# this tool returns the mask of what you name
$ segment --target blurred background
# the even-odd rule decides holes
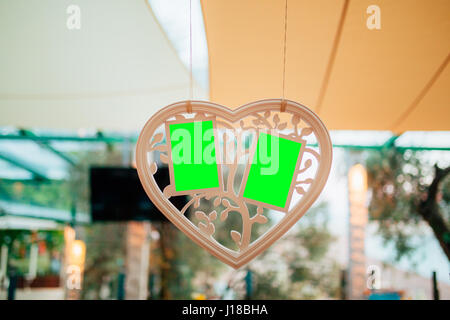
[[[333,164],[328,182],[316,203],[288,233],[247,266],[235,271],[203,250],[167,221],[148,199],[140,185],[135,168],[135,146],[140,129],[156,111],[172,102],[189,99],[190,75],[190,28],[192,32],[192,67],[194,100],[208,100],[233,108],[255,100],[282,97],[282,88],[285,0],[185,0],[45,1],[3,0],[0,6],[0,299],[450,299],[450,67],[450,1],[393,0],[288,1],[286,49],[286,98],[305,104],[320,116],[330,131],[333,147]],[[277,221],[276,213],[266,213],[271,222]],[[160,180],[168,179],[168,173],[162,170]],[[192,5],[191,24],[188,6]]]

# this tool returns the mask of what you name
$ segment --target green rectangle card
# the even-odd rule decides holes
[[[243,193],[243,197],[254,202],[265,204],[267,207],[287,211],[289,203],[293,191],[291,188],[295,173],[298,167],[300,160],[303,141],[295,141],[290,138],[277,136],[264,133],[260,133],[250,166]]]
[[[216,156],[216,149],[214,133],[214,119],[209,120],[175,123],[170,123],[166,124],[166,128],[170,141],[170,149],[169,168],[171,177],[171,181],[175,186],[175,192],[179,194],[187,194],[193,191],[216,188],[219,188],[219,169]]]

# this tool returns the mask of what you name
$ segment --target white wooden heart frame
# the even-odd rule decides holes
[[[137,143],[136,152],[136,164],[140,180],[149,198],[170,221],[195,242],[222,261],[235,268],[243,266],[265,250],[291,228],[306,212],[318,197],[326,183],[330,171],[332,159],[332,146],[328,131],[317,115],[305,106],[290,100],[272,99],[253,102],[233,110],[214,103],[202,101],[183,101],[166,106],[151,117],[142,130]],[[158,162],[151,157],[158,151],[162,162],[169,163],[168,146],[164,144],[164,129],[167,121],[188,119],[201,120],[211,116],[216,118],[216,124],[223,130],[246,130],[250,129],[265,130],[274,130],[297,139],[305,140],[308,144],[302,152],[310,158],[303,157],[296,176],[302,178],[307,174],[313,175],[296,182],[294,188],[298,200],[292,203],[282,219],[256,240],[250,242],[253,223],[265,223],[269,220],[263,215],[262,207],[258,207],[256,215],[250,217],[246,201],[234,189],[233,184],[239,159],[249,154],[250,150],[243,150],[238,146],[234,151],[234,160],[229,163],[223,163],[222,166],[228,166],[228,181],[220,189],[212,192],[193,193],[190,200],[182,210],[178,210],[168,199],[174,194],[173,184],[163,190],[159,188],[153,176],[158,168]],[[230,235],[240,249],[236,251],[222,245],[214,238],[215,224],[220,223],[217,218],[220,214],[220,220],[225,220],[231,211],[239,212],[242,217],[242,231],[231,230]],[[224,208],[220,213],[214,210],[207,214],[197,209],[196,215],[201,221],[196,225],[183,214],[188,210],[198,208],[198,203],[203,199],[210,200],[214,199],[214,206]],[[223,146],[231,145],[224,134]]]

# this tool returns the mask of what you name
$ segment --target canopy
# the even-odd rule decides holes
[[[318,113],[329,129],[366,130],[390,130],[398,133],[409,130],[450,130],[450,69],[448,65],[450,50],[450,0],[430,0],[335,0],[288,0],[286,75],[286,98],[303,103]],[[285,0],[202,0],[210,61],[210,99],[215,102],[233,107],[255,100],[282,96],[283,49]],[[375,3],[380,8],[381,30],[369,30],[366,23],[369,16],[366,9]]]
[[[189,73],[161,21],[157,19],[147,0],[87,1],[74,2],[81,9],[81,30],[69,30],[66,26],[70,1],[44,1],[6,0],[0,2],[0,35],[2,42],[0,53],[0,124],[25,128],[79,128],[110,129],[139,131],[147,119],[158,109],[172,102],[189,98]],[[411,130],[450,130],[450,71],[448,65],[450,58],[450,1],[445,0],[338,0],[288,0],[286,75],[286,97],[304,104],[318,113],[329,129],[362,130],[388,130],[398,133]],[[209,54],[209,100],[234,108],[257,99],[282,97],[284,21],[285,0],[201,0]],[[179,16],[187,18],[187,0],[157,2],[156,13],[163,10],[168,25],[180,24]],[[381,10],[381,30],[368,30],[366,23],[368,17],[367,8],[375,3]],[[194,99],[208,99],[207,90],[195,83]],[[188,23],[182,30],[188,35]]]
[[[181,61],[174,47],[154,15],[147,1],[141,0],[52,1],[0,0],[0,37],[2,41],[0,53],[0,126],[16,126],[24,128],[60,128],[69,129],[90,128],[104,130],[126,130],[139,131],[151,115],[160,108],[175,101],[189,99],[189,71]],[[81,22],[80,29],[68,29],[66,25],[72,11],[67,11],[71,4],[79,5]],[[207,93],[194,82],[195,98],[207,99]]]

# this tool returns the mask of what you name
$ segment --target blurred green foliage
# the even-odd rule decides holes
[[[51,265],[52,259],[59,259],[64,243],[63,231],[59,230],[33,231],[27,230],[1,229],[0,232],[0,247],[5,244],[8,248],[8,266],[16,269],[19,275],[24,275],[28,273],[29,269],[29,264],[30,248],[33,243],[38,245],[39,250],[37,274],[40,275],[45,275],[54,274],[59,271],[52,270]]]
[[[328,209],[326,203],[322,203],[310,209],[306,215],[285,235],[281,238],[259,257],[254,262],[250,263],[249,268],[252,272],[254,281],[252,299],[329,299],[338,298],[339,292],[340,267],[336,261],[327,254],[330,246],[334,239],[328,228]],[[237,297],[242,298],[246,297],[242,289]]]
[[[293,229],[262,255],[249,265],[253,273],[254,288],[252,298],[259,299],[336,298],[339,279],[339,269],[335,261],[327,257],[328,248],[333,240],[327,228],[326,206],[322,205],[310,210]],[[203,293],[209,298],[221,298],[226,292],[225,288],[217,289],[217,283],[228,283],[236,298],[245,298],[244,278],[245,271],[235,271],[198,246],[170,223],[153,223],[151,228],[159,233],[159,240],[151,240],[150,273],[151,298],[168,299],[192,299],[195,293]],[[78,152],[70,155],[77,158],[77,165],[70,169],[70,178],[64,182],[28,182],[0,181],[1,198],[39,205],[69,210],[75,205],[77,211],[89,212],[89,165],[121,165],[124,161],[124,154],[121,149],[122,145],[106,145],[106,147]],[[82,299],[117,298],[119,273],[124,273],[126,253],[126,223],[96,223],[91,225],[76,227],[77,237],[85,241],[87,249],[83,284]],[[229,233],[231,229],[240,230],[242,217],[235,212],[230,212],[228,219],[224,222],[216,221],[216,233],[222,244],[229,247],[236,246]],[[21,247],[25,243],[29,243],[30,231],[0,230],[0,243],[17,244]],[[263,214],[270,220],[266,225],[255,224],[252,233],[253,241],[279,219],[265,210]],[[19,254],[22,249],[14,247],[13,252],[19,259],[13,259],[22,272],[27,272],[28,263]],[[52,246],[62,252],[63,239],[61,231],[57,231],[52,238]],[[203,200],[198,209],[209,213],[213,206],[211,201]],[[48,270],[48,261],[40,261],[40,270]],[[103,297],[101,292],[105,286],[109,288],[109,294]],[[249,206],[251,216],[256,213],[256,206]],[[192,213],[193,222],[198,222]]]
[[[419,211],[421,201],[427,200],[427,190],[434,177],[433,166],[423,159],[424,151],[401,150],[394,148],[387,148],[380,150],[368,152],[366,163],[368,172],[369,184],[372,194],[369,207],[370,219],[378,222],[378,232],[383,237],[385,244],[394,244],[395,254],[394,260],[399,260],[403,257],[411,257],[417,246],[417,238],[423,236],[423,229],[421,225],[424,221]],[[440,191],[436,200],[439,208],[439,213],[449,227],[450,223],[450,176],[447,176],[440,184]]]

